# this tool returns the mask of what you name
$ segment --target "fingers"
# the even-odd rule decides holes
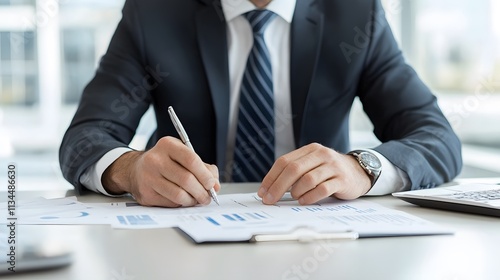
[[[132,194],[140,205],[151,206],[171,207],[192,206],[199,204],[206,204],[210,203],[210,199],[208,197],[205,199],[196,198],[187,191],[176,184],[160,176],[155,177],[147,176],[150,178],[144,179],[144,185],[138,186]],[[202,187],[200,193],[206,193]]]
[[[165,145],[171,146],[169,153],[171,159],[179,164],[195,177],[198,182],[196,187],[200,185],[207,190],[214,188],[218,181],[218,174],[215,178],[214,171],[210,170],[207,166],[196,153],[186,146],[179,140],[175,138],[169,137],[165,137],[159,140],[158,146],[166,142]],[[182,187],[187,182],[183,182],[179,182]],[[194,183],[193,181],[188,183]],[[188,179],[187,177],[184,179]]]
[[[188,203],[176,203],[164,196],[159,194],[153,187],[147,187],[135,185],[131,192],[132,195],[136,201],[140,204],[144,206],[148,206],[171,207],[178,207],[182,206]],[[146,186],[150,186],[157,185],[156,180],[149,180]],[[193,197],[189,199],[194,200]]]
[[[337,185],[338,181],[332,179],[323,182],[319,184],[307,192],[302,195],[298,198],[298,202],[302,205],[306,205],[315,203],[322,199],[323,199],[329,196],[333,193],[335,193],[339,186]]]
[[[165,167],[160,170],[163,180],[159,180],[161,187],[153,187],[158,193],[178,204],[185,206],[193,205],[191,199],[203,205],[208,205],[210,202],[210,197],[206,189],[200,183],[195,176],[191,173],[183,166],[176,162],[168,162]]]
[[[257,194],[265,201],[264,203],[270,202],[275,200],[274,196],[276,192],[280,192],[287,188],[289,189],[292,185],[291,183],[288,187],[285,185],[278,185],[275,183],[284,170],[289,164],[289,163],[298,159],[308,153],[302,148],[291,152],[279,158],[274,164],[271,169],[266,175],[263,179],[260,187]],[[273,189],[277,189],[277,191],[273,191]],[[271,189],[271,193],[269,192]]]
[[[135,186],[132,193],[139,203],[143,205],[154,206],[174,207],[183,206],[192,206],[198,204],[208,205],[211,200],[208,190],[215,188],[216,191],[220,190],[220,184],[218,178],[218,170],[216,166],[205,164],[197,154],[185,145],[178,139],[171,137],[164,137],[150,150],[143,154],[136,164]]]
[[[138,203],[144,206],[166,207],[170,208],[174,208],[184,206],[189,206],[180,204],[174,202],[162,195],[161,195],[152,189],[149,189],[150,193],[146,194],[138,194],[140,193],[133,194],[133,196]]]
[[[214,177],[212,180],[214,181],[214,188],[216,192],[220,191],[221,187],[219,179],[219,173],[218,169],[216,165],[206,164],[205,164],[206,166],[210,171]],[[210,185],[209,183],[208,185]]]
[[[302,148],[301,148],[279,158],[264,179],[260,188],[258,194],[263,200],[264,204],[273,204],[277,202],[290,187],[292,187],[292,196],[295,189],[295,184],[306,174],[307,174],[324,163],[324,156],[320,153],[322,146],[318,144],[311,144]],[[308,189],[302,189],[304,194]]]
[[[264,204],[276,204],[287,190],[290,190],[292,197],[298,200],[300,204],[311,204],[329,196],[334,196],[341,199],[354,199],[366,193],[371,184],[369,178],[356,160],[352,156],[340,154],[333,150],[318,144],[310,144],[279,158],[264,179],[258,193]]]
[[[304,195],[311,192],[315,193],[315,189],[319,188],[322,183],[328,183],[329,179],[333,181],[335,175],[333,166],[329,164],[323,164],[311,170],[299,178],[299,179],[294,185],[290,192],[293,198],[300,200]],[[316,190],[321,192],[322,194],[322,190]],[[325,196],[318,199],[324,198]]]

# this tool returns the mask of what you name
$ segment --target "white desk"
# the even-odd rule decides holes
[[[51,227],[69,239],[74,250],[74,260],[73,265],[60,269],[21,275],[2,277],[2,279],[35,279],[39,280],[78,279],[86,280],[113,279],[119,280],[185,279],[388,279],[430,279],[451,280],[474,279],[500,279],[500,266],[498,262],[500,250],[500,219],[496,218],[421,208],[396,199],[390,196],[371,198],[365,198],[392,208],[404,211],[450,228],[456,231],[456,235],[361,239],[353,241],[328,241],[312,243],[298,243],[290,242],[259,244],[246,243],[232,244],[213,244],[197,245],[174,229],[136,230],[115,230],[107,226],[19,226],[18,236],[24,231],[35,230],[41,227]],[[251,185],[239,186],[224,186],[223,193],[256,191],[256,187]],[[80,201],[109,201],[113,199],[93,194],[81,197]],[[64,193],[51,193],[50,197],[64,196]],[[20,194],[22,199],[34,194]]]

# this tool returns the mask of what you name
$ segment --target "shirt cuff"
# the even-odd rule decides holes
[[[107,168],[117,159],[122,155],[133,150],[129,148],[124,148],[122,147],[111,150],[101,157],[96,163],[91,166],[84,172],[80,178],[80,183],[90,190],[96,192],[112,197],[122,197],[128,194],[114,195],[110,194],[105,190],[101,180],[102,175]]]
[[[365,196],[374,196],[385,195],[406,190],[410,188],[410,181],[406,173],[394,165],[384,156],[376,151],[369,149],[365,149],[368,151],[376,155],[380,161],[382,165],[382,171],[374,186],[370,190]]]

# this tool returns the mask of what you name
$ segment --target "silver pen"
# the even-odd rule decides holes
[[[182,142],[187,146],[194,152],[195,151],[184,128],[182,124],[176,114],[172,106],[168,106],[168,112],[173,123],[173,124],[177,131],[180,137]],[[209,192],[211,198],[218,204],[216,205],[220,205],[215,191],[212,187]]]

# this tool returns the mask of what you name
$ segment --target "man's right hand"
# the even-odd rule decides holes
[[[131,193],[139,204],[146,206],[176,207],[183,206],[193,206],[198,204],[207,205],[212,201],[208,192],[212,187],[217,191],[221,190],[217,166],[204,163],[198,155],[176,138],[172,137],[164,137],[151,149],[145,152],[131,151],[122,155],[105,170],[102,177],[103,187],[110,193],[116,194],[125,193]]]

